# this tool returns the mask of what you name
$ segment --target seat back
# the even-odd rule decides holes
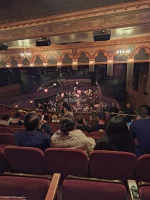
[[[136,168],[135,179],[138,181],[143,181],[150,182],[150,155],[148,154],[144,155],[142,155],[138,160]]]
[[[10,167],[7,160],[6,159],[4,153],[4,151],[1,147],[0,150],[0,173],[3,173],[7,171],[10,171]]]
[[[150,184],[149,183],[145,183],[139,187],[139,193],[141,200],[150,200]]]
[[[6,158],[11,166],[12,172],[18,173],[33,174],[44,174],[45,172],[44,155],[44,154],[40,149],[29,147],[21,147],[9,146],[5,148],[4,151]]]
[[[103,137],[105,135],[105,131],[97,131],[95,132],[91,132],[90,136],[91,135],[92,136],[99,137]]]
[[[15,143],[14,134],[8,133],[0,133],[0,144],[5,145],[15,145]]]
[[[127,198],[127,194],[125,186],[123,184],[104,182],[100,182],[88,180],[70,180],[68,179],[63,182],[62,195],[62,200],[85,200],[83,199],[90,200],[92,199],[97,200],[124,200]]]
[[[62,175],[62,179],[66,178],[68,175],[83,176],[87,177],[88,175],[88,158],[85,152],[82,151],[77,149],[65,149],[59,148],[55,149],[50,148],[46,150],[45,149],[44,156],[45,160],[47,169],[49,174],[58,173],[59,173]]]
[[[11,128],[7,127],[0,127],[0,133],[12,133],[13,135],[14,132]]]
[[[50,183],[50,180],[39,178],[24,177],[10,176],[0,176],[0,196],[7,196],[26,197],[27,200],[44,200],[48,191]]]
[[[90,155],[89,162],[90,177],[94,177],[97,178],[115,180],[113,179],[122,180],[133,179],[134,177],[135,170],[137,161],[137,159],[135,155],[131,153],[122,152],[108,151],[95,151]]]
[[[13,128],[14,132],[14,133],[19,132],[21,132],[25,130],[25,127],[22,127],[18,128]]]

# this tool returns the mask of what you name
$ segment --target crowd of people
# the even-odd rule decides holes
[[[90,115],[88,123],[82,114],[75,116],[70,105],[65,102],[61,105],[60,116],[53,114],[51,123],[49,123],[49,119],[44,116],[40,116],[38,113],[34,112],[27,113],[24,119],[25,120],[21,120],[21,116],[18,111],[14,116],[10,118],[6,115],[1,116],[0,124],[6,126],[14,124],[20,126],[24,126],[26,129],[20,132],[16,132],[14,135],[17,146],[31,147],[35,147],[40,149],[44,151],[45,149],[50,147],[55,148],[77,148],[81,149],[85,151],[89,154],[94,150],[104,150],[119,151],[130,152],[134,153],[138,156],[150,153],[150,132],[149,128],[150,118],[150,108],[148,105],[144,105],[139,108],[136,118],[134,117],[133,112],[129,103],[127,105],[125,115],[119,112],[118,108],[116,106],[114,102],[110,108],[110,112],[109,119],[107,118],[107,114],[104,109],[100,106],[95,108],[95,113]],[[90,133],[97,131],[105,133],[103,137],[95,139],[90,137]],[[57,132],[53,133],[51,127],[54,122],[60,125]],[[85,132],[89,133],[89,136],[86,136]]]

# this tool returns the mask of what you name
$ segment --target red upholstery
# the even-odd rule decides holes
[[[46,196],[50,183],[51,182],[47,179],[37,178],[19,177],[11,176],[1,176],[0,179],[0,196],[21,196],[19,197],[23,196],[27,198],[27,200],[44,200]]]
[[[97,131],[99,132],[90,132],[92,133],[89,135],[93,136],[98,137],[103,137],[105,135],[105,131],[99,131],[101,132]]]
[[[45,150],[44,155],[49,175],[50,174],[57,173],[61,173],[62,177],[63,178],[67,178],[65,177],[69,175],[82,176],[88,176],[88,159],[87,155],[83,151],[75,149],[64,149],[60,148],[56,149],[48,148],[50,149]]]
[[[0,144],[7,145],[15,145],[15,142],[14,135],[10,133],[0,133]]]
[[[10,171],[10,167],[6,159],[4,154],[4,150],[0,148],[0,173],[3,173],[7,171]]]
[[[91,153],[89,160],[89,164],[90,176],[93,177],[103,179],[108,179],[113,180],[117,179],[118,180],[122,180],[133,179],[137,161],[137,159],[135,155],[131,153],[122,152],[104,151],[95,151]]]
[[[147,155],[142,155],[138,160],[137,164],[136,169],[135,179],[138,181],[143,181],[150,182],[150,155],[146,154]]]
[[[21,132],[25,130],[25,128],[24,127],[20,128],[22,127],[18,128],[13,128],[15,134],[16,131],[17,132]]]
[[[82,132],[87,136],[89,136],[89,133],[85,131]]]
[[[12,169],[12,172],[18,173],[33,174],[44,174],[45,172],[44,158],[44,154],[40,149],[29,147],[17,147],[9,146],[5,148],[4,151],[6,158],[8,161]]]
[[[11,128],[5,127],[0,127],[0,133],[12,133],[13,135],[14,132]]]
[[[141,186],[139,189],[139,194],[141,198],[141,200],[150,200],[150,186]]]
[[[127,195],[125,186],[121,184],[108,183],[102,182],[87,181],[81,180],[65,180],[63,183],[62,200],[103,200],[126,200]]]

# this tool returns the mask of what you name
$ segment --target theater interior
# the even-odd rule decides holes
[[[150,118],[150,0],[78,0],[74,1],[64,0],[31,0],[1,0],[0,5],[0,199],[43,200],[150,200],[150,132],[149,128]]]

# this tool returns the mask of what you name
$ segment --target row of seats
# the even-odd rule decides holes
[[[116,179],[119,180],[123,180],[134,179],[138,181],[150,181],[150,155],[145,155],[141,156],[138,160],[134,154],[130,153],[123,152],[101,151],[96,151],[92,152],[89,159],[85,152],[75,149],[55,149],[49,148],[43,152],[39,149],[28,147],[17,147],[9,146],[4,149],[0,149],[0,173],[7,171],[15,173],[36,174],[50,174],[59,173],[62,175],[62,179],[66,178],[69,175],[84,177],[91,177],[103,179],[108,179],[112,180]]]

